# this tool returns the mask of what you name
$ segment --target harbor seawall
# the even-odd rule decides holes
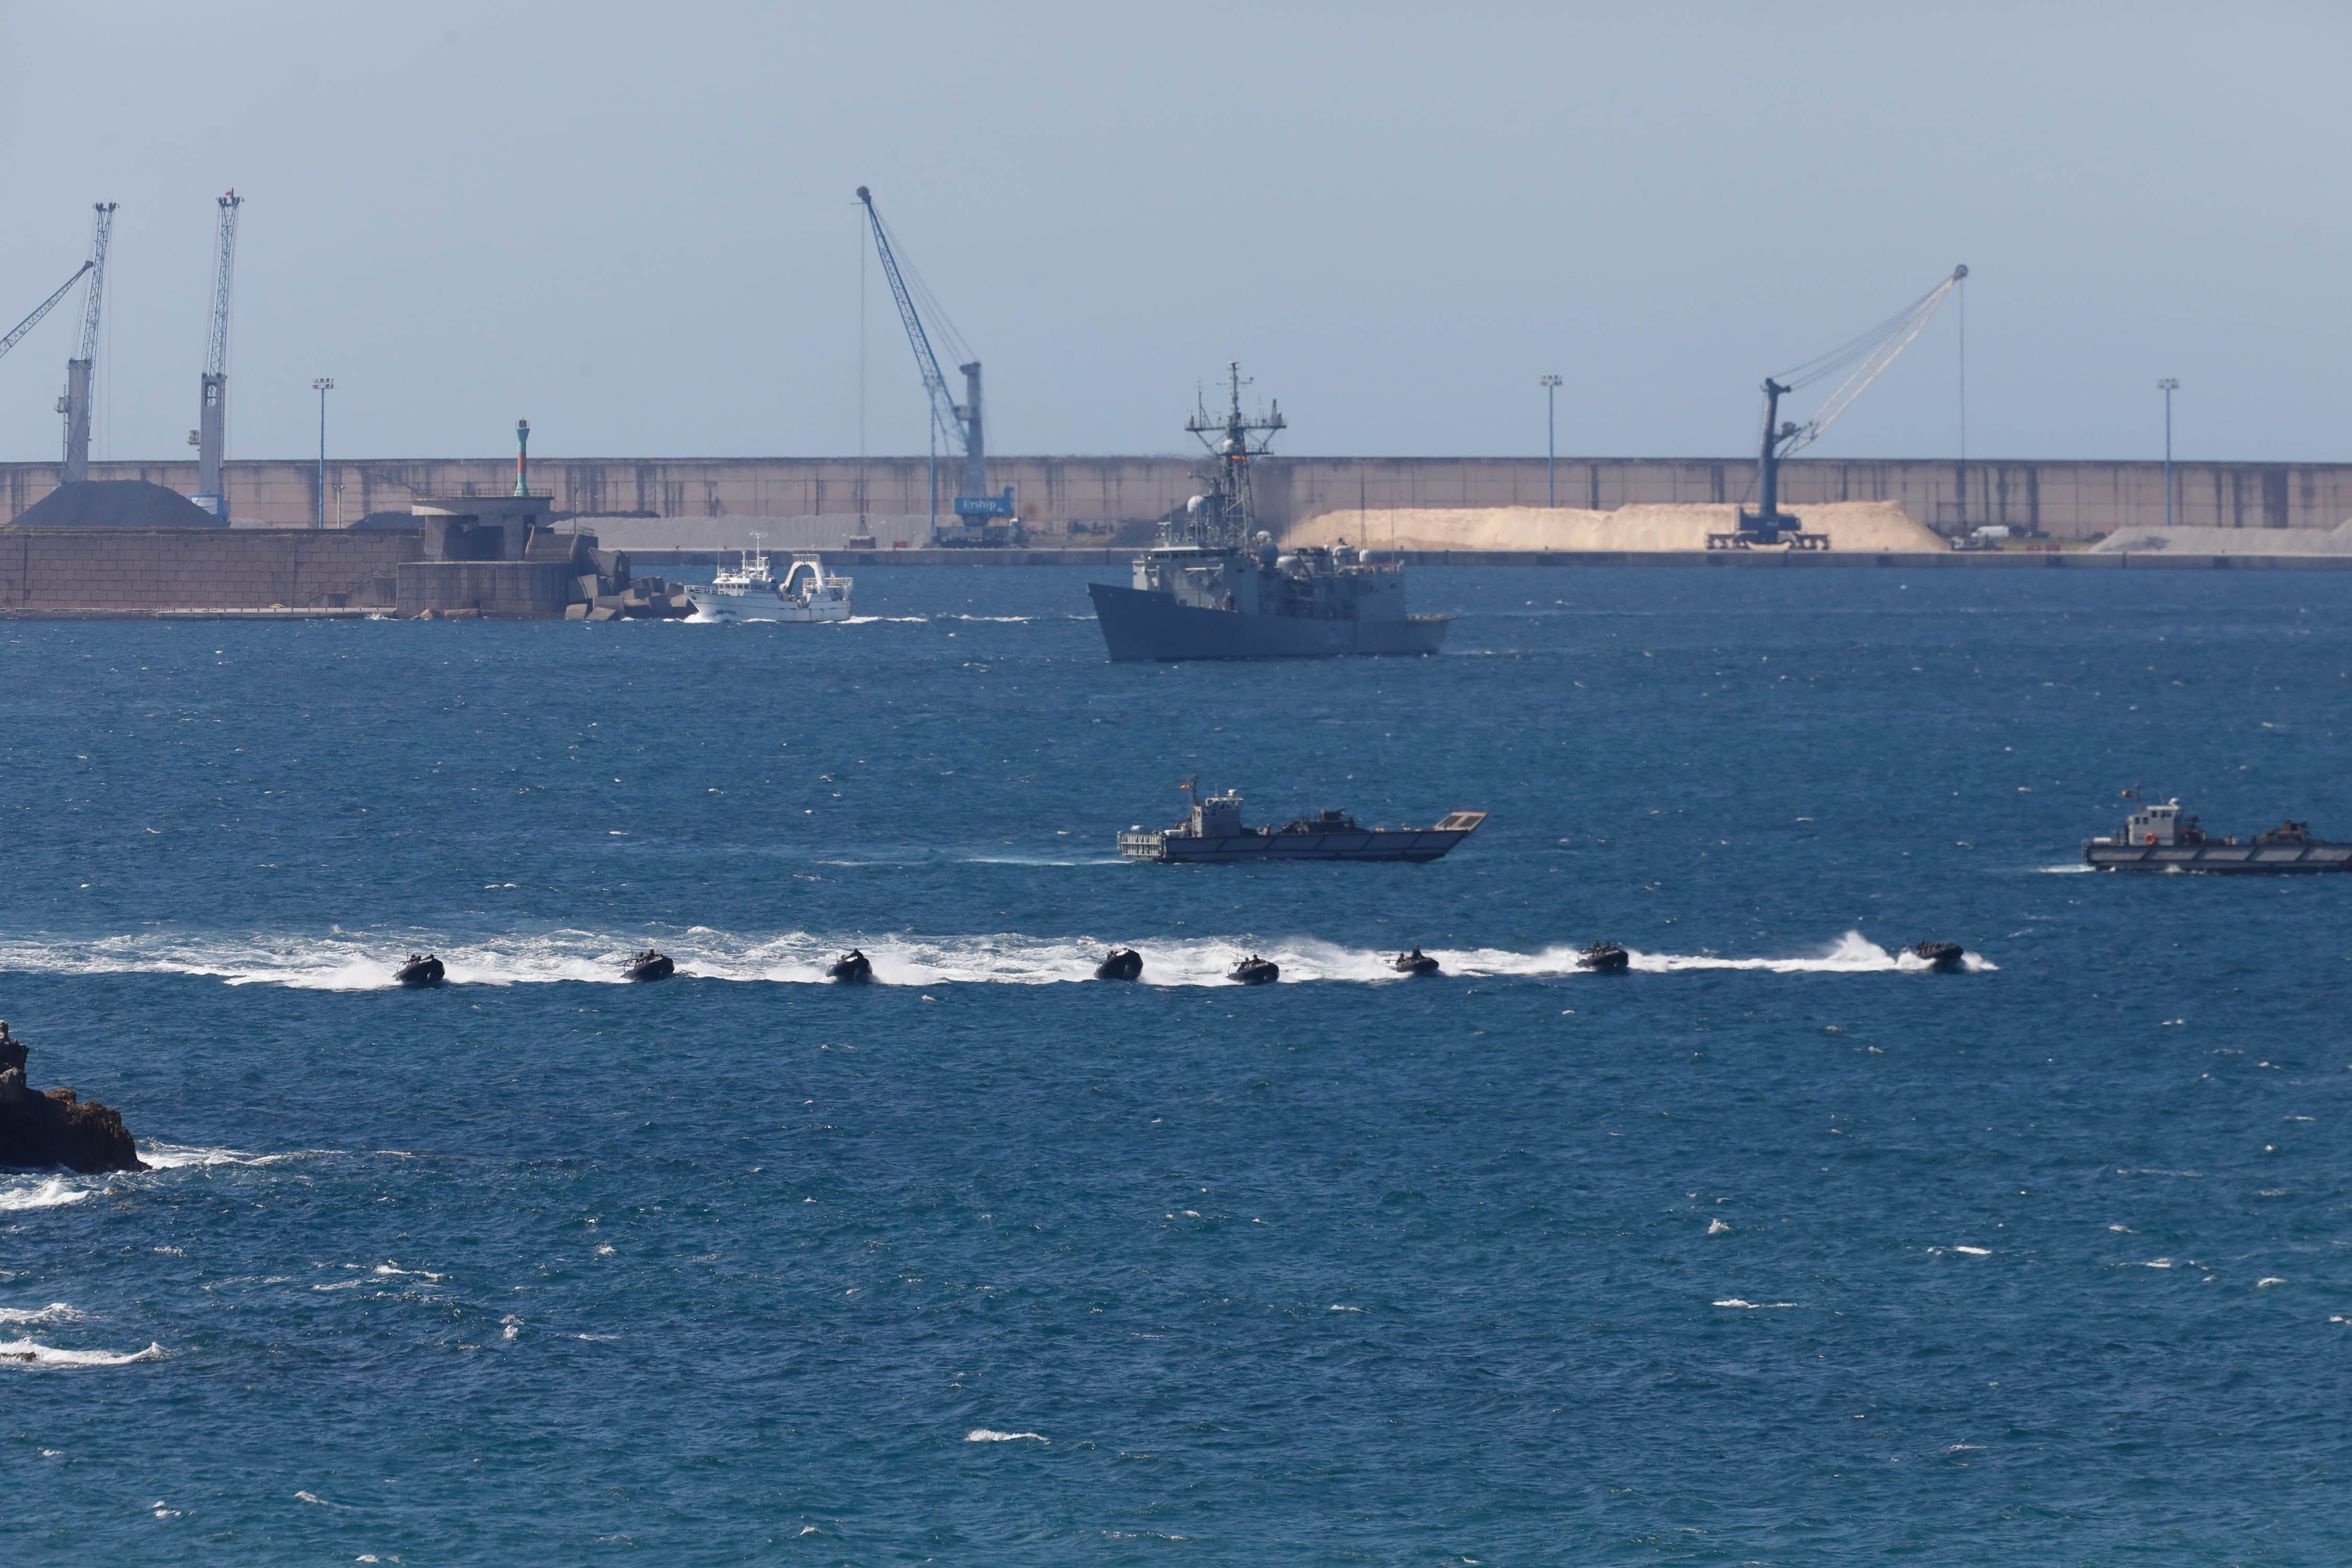
[[[745,521],[743,540],[713,538],[704,548],[742,548],[755,519],[921,518],[929,510],[929,466],[924,458],[583,458],[534,459],[530,479],[561,515]],[[1783,465],[1783,500],[1792,503],[1890,500],[1945,535],[1992,523],[2073,541],[2165,522],[2165,487],[2161,462],[1795,458]],[[1544,458],[1271,457],[1254,468],[1261,517],[1277,530],[1322,514],[1349,515],[1365,542],[1380,544],[1381,510],[1543,505],[1547,495]],[[990,460],[991,484],[1010,486],[1032,531],[1072,542],[1140,540],[1138,531],[1178,510],[1197,489],[1195,458],[1181,457],[1008,457]],[[2174,522],[2183,527],[2330,529],[2352,517],[2352,463],[2181,463],[2174,466]],[[1601,510],[1644,504],[1753,502],[1754,459],[1572,458],[1556,464],[1556,500],[1564,506]],[[512,489],[511,458],[330,461],[326,515],[348,524],[373,511],[405,511],[416,496],[495,496]],[[224,476],[231,518],[268,527],[304,528],[318,512],[320,478],[316,459],[230,461]],[[0,525],[6,524],[57,487],[58,464],[0,464]],[[188,493],[196,487],[194,463],[93,463],[93,479],[142,479]]]
[[[100,528],[92,529],[11,529],[0,532],[0,615],[84,612],[152,614],[160,611],[389,611],[394,603],[400,562],[419,554],[422,534],[414,531],[355,531]]]

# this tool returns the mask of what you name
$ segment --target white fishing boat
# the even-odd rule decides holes
[[[767,554],[746,552],[736,568],[720,568],[709,587],[690,586],[688,592],[699,618],[720,621],[842,622],[851,618],[851,578],[828,574],[817,558],[796,558],[780,583],[772,577]]]

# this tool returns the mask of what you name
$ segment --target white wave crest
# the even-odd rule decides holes
[[[1712,1301],[1715,1307],[1753,1310],[1788,1309],[1797,1307],[1797,1303],[1782,1301],[1751,1302],[1737,1297]]]
[[[0,1365],[13,1364],[53,1368],[109,1367],[164,1359],[168,1353],[159,1343],[152,1342],[142,1351],[128,1352],[58,1349],[27,1339],[0,1341]]]
[[[968,1442],[1002,1442],[1026,1439],[1049,1444],[1051,1440],[1033,1432],[1005,1432],[978,1427],[968,1433],[964,1440]]]
[[[93,1195],[94,1188],[71,1184],[71,1178],[51,1177],[32,1186],[0,1191],[0,1212],[19,1212],[62,1206],[81,1202]]]
[[[293,1158],[290,1154],[257,1154],[230,1149],[193,1147],[162,1143],[150,1143],[141,1150],[141,1157],[152,1169],[165,1170],[226,1164],[261,1166]]]
[[[39,1309],[0,1308],[0,1324],[35,1324],[74,1321],[82,1315],[68,1303],[57,1302]]]

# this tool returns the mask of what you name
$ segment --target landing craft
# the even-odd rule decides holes
[[[2352,870],[2352,844],[2312,838],[2305,822],[2289,820],[2242,843],[2234,836],[2218,838],[2206,835],[2194,816],[2184,816],[2177,797],[2160,805],[2139,803],[2117,835],[2084,840],[2084,863],[2096,870],[2173,871],[2214,874],[2294,874]],[[2137,790],[2124,793],[2137,801]]]
[[[1181,785],[1190,802],[1186,820],[1160,832],[1137,827],[1118,834],[1118,847],[1126,858],[1158,863],[1225,863],[1286,860],[1404,861],[1423,863],[1443,857],[1472,834],[1487,816],[1486,812],[1455,811],[1430,828],[1366,828],[1346,813],[1329,810],[1276,826],[1248,828],[1241,825],[1242,797],[1234,791],[1203,798],[1194,779]]]

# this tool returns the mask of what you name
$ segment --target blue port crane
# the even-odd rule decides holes
[[[0,342],[0,356],[4,356],[18,343],[64,297],[94,266],[95,262],[86,262]]]
[[[1895,315],[1811,361],[1764,380],[1766,405],[1759,453],[1760,505],[1756,511],[1740,510],[1736,532],[1707,535],[1708,550],[1787,544],[1801,550],[1827,549],[1827,535],[1802,532],[1798,518],[1780,510],[1779,501],[1780,462],[1817,440],[1918,335],[1948,296],[1966,279],[1969,269],[1963,265]],[[1819,410],[1803,424],[1779,419],[1780,398],[1843,371],[1848,373]]]
[[[867,187],[860,185],[856,194],[867,214],[877,253],[894,298],[929,396],[934,445],[930,503],[933,542],[950,545],[994,545],[1016,542],[1019,529],[1010,487],[993,497],[987,490],[982,405],[982,367],[919,277],[902,268],[889,229],[880,216]],[[952,507],[961,526],[943,537],[940,531],[936,444],[941,437],[964,455],[964,474]],[[967,385],[964,402],[957,404],[950,390],[916,300],[919,292],[946,345],[966,362],[958,365]]]

